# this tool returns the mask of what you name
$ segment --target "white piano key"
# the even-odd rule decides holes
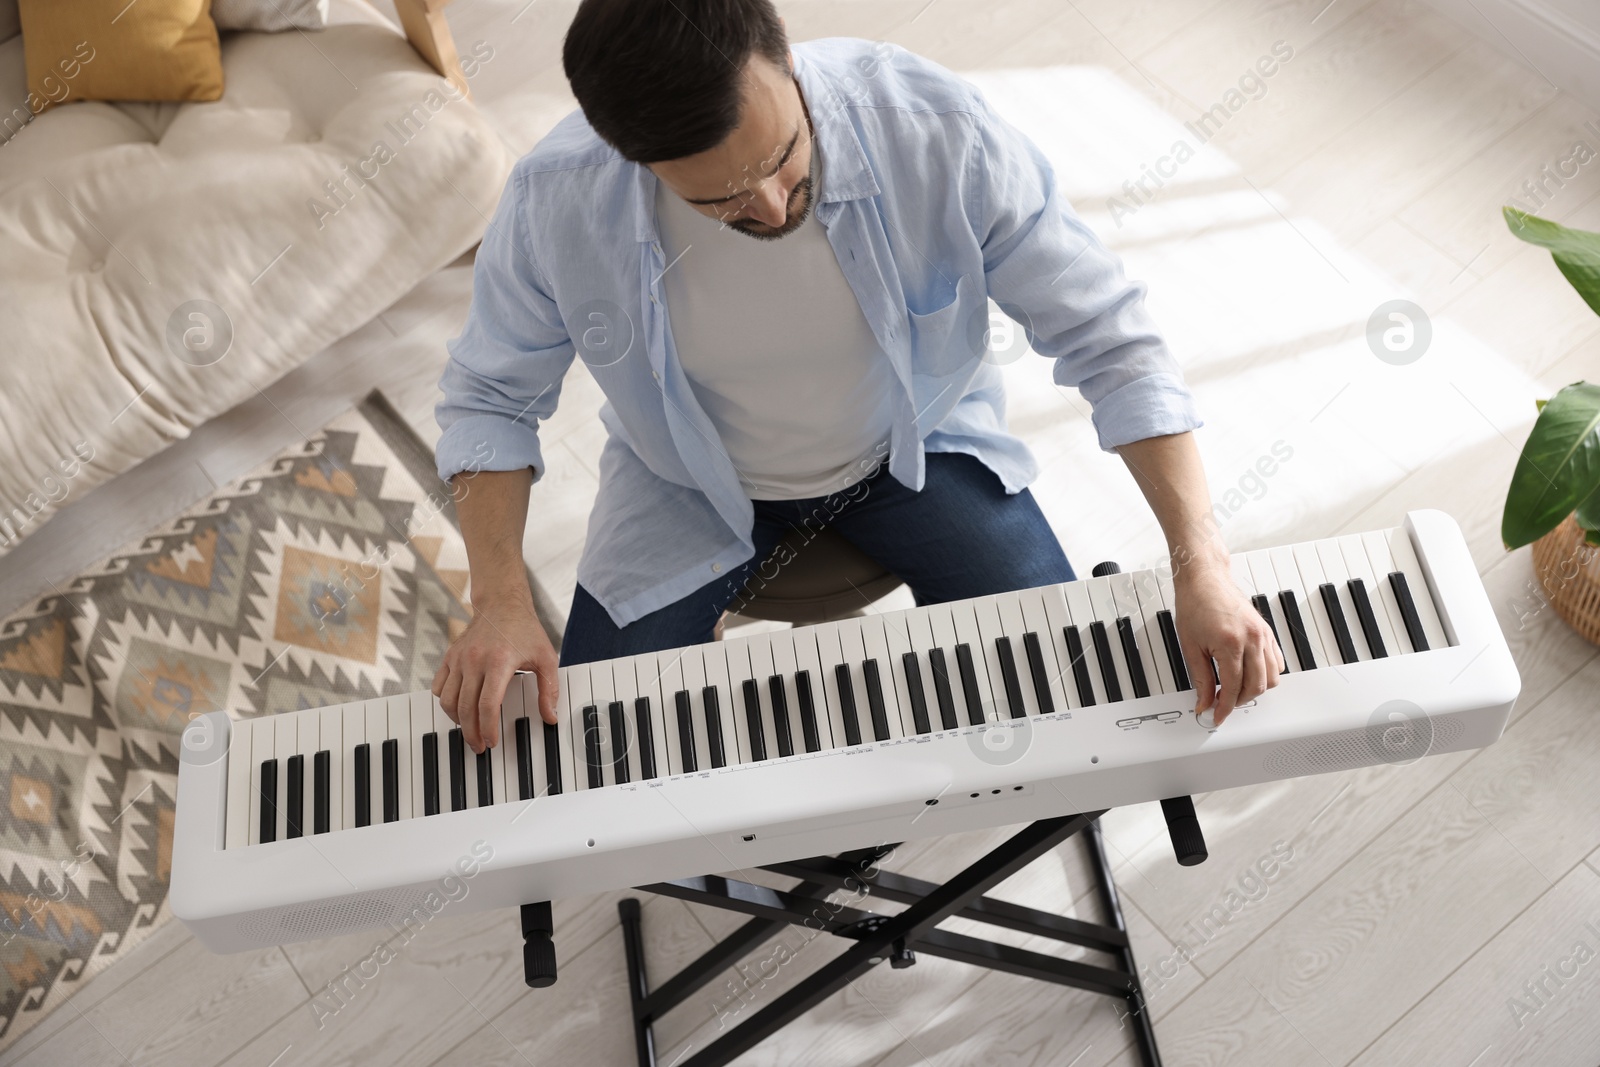
[[[863,668],[867,653],[861,630],[862,619],[842,619],[835,624],[843,663],[848,667],[853,699],[860,736],[863,743],[869,743],[877,740],[871,717]]]
[[[663,695],[656,653],[631,657],[630,664],[634,680],[633,694],[635,699],[630,705],[630,722],[637,732],[637,700],[642,697],[649,700],[649,711],[651,752],[654,764],[654,777],[663,778],[673,773],[669,745],[670,710],[671,702],[670,694]],[[640,738],[641,766],[645,749]]]
[[[405,695],[409,710],[408,720],[409,730],[409,775],[411,804],[409,818],[421,818],[425,815],[424,787],[423,738],[433,727],[432,693],[428,691],[420,691]]]
[[[1339,536],[1336,540],[1349,577],[1362,580],[1384,648],[1386,656],[1402,655],[1408,646],[1398,641],[1391,616],[1382,599],[1380,584],[1360,534]]]
[[[365,720],[365,739],[369,746],[369,764],[370,812],[371,826],[383,823],[382,758],[382,743],[389,735],[388,711],[386,698],[377,698],[361,704]]]
[[[710,757],[710,746],[703,694],[706,678],[704,656],[700,645],[683,648],[679,666],[682,671],[682,688],[687,692],[696,758],[696,769],[702,773],[713,769]],[[724,749],[726,752],[726,738],[724,738]]]
[[[526,716],[524,699],[530,688],[526,682],[533,674],[515,674],[508,685],[503,706],[505,727],[507,792],[506,803],[520,804],[541,795],[542,765],[542,731],[535,731],[532,727],[536,724],[531,717],[528,722],[530,766],[529,793],[525,798],[521,789],[520,757],[517,740],[518,720]]]
[[[929,606],[923,614],[932,635],[932,647],[942,651],[956,719],[954,728],[958,729],[969,724],[966,711],[955,648],[961,640],[957,632],[953,613],[947,604]],[[934,714],[938,729],[944,729],[942,714]],[[936,694],[932,699],[937,708]],[[930,685],[932,680],[930,667]]]
[[[915,651],[909,632],[910,618],[920,615],[920,611],[899,611],[876,616],[881,625],[888,661],[884,668],[886,700],[890,700],[891,679],[893,696],[890,711],[894,714],[893,704],[897,704],[900,723],[900,736],[910,737],[918,734],[910,696],[910,690],[905,667],[905,653]],[[936,704],[931,685],[921,686],[929,712],[930,726],[936,714]],[[917,673],[919,683],[923,681],[920,664]]]
[[[558,670],[557,697],[556,701],[557,725],[554,736],[561,771],[560,788],[562,793],[576,792],[581,788],[581,719],[578,708],[574,704],[568,684],[567,667]],[[548,747],[553,741],[548,732],[544,742]],[[529,692],[529,698],[536,698],[536,692]]]
[[[1322,640],[1322,631],[1311,608],[1307,591],[1292,550],[1288,545],[1267,549],[1265,553],[1280,591],[1288,590],[1293,592],[1316,669],[1326,669],[1330,663],[1337,663],[1337,655],[1331,657]],[[1287,643],[1293,645],[1293,639],[1286,617],[1280,624]],[[1271,597],[1281,613],[1282,609],[1278,594]]]
[[[796,751],[809,751],[805,744],[799,690],[798,675],[803,671],[808,676],[820,751],[843,746],[843,738],[834,703],[837,694],[829,688],[829,670],[824,670],[822,656],[831,641],[833,657],[837,657],[837,639],[831,636],[831,624],[820,624],[797,629],[792,632],[795,663],[792,692],[796,723],[802,730],[796,736]],[[830,635],[826,641],[822,636],[824,631]]]
[[[1424,574],[1407,530],[1402,526],[1387,531],[1387,538],[1396,569],[1403,571],[1430,649],[1448,648],[1450,643],[1444,631],[1433,597],[1433,593]]]
[[[252,719],[233,719],[230,723],[228,746],[228,768],[224,844],[225,849],[244,847],[249,843],[250,790],[253,782],[252,767]]]
[[[278,765],[277,783],[276,841],[284,841],[287,837],[287,808],[288,784],[287,761],[289,756],[299,751],[299,734],[297,717],[292,713],[281,713],[273,716],[275,731],[273,750]]]
[[[934,634],[930,610],[925,608],[899,613],[905,625],[905,638],[910,650],[916,654],[918,668],[928,713],[929,733],[936,733],[943,729],[943,725],[930,653],[938,645]]]
[[[343,801],[344,762],[343,755],[346,747],[343,736],[344,715],[340,704],[321,709],[320,735],[322,748],[329,752],[329,833],[347,828]]]
[[[823,750],[848,747],[849,743],[845,728],[840,695],[835,670],[835,666],[845,661],[838,622],[828,622],[812,627],[817,646],[815,663],[816,672],[812,680],[813,693],[822,699],[823,706],[817,708]],[[859,736],[864,741],[868,735],[863,731]]]
[[[986,596],[969,601],[975,617],[990,684],[993,711],[989,721],[1005,721],[1013,718],[1000,664],[1000,656],[994,638],[1003,635],[1010,636],[1000,621],[996,597]],[[1018,641],[1012,640],[1014,659]]]
[[[771,760],[781,758],[777,709],[772,697],[769,680],[775,672],[772,646],[774,634],[760,634],[741,639],[739,643],[744,646],[749,664],[749,677],[754,683],[760,707],[760,716],[766,759]],[[791,729],[789,734],[792,752],[794,735]],[[735,654],[730,646],[730,663]],[[741,692],[741,713],[745,710]],[[785,728],[790,725],[785,718]]]
[[[904,681],[896,681],[896,664],[885,629],[884,617],[880,614],[871,614],[856,620],[863,644],[863,700],[867,694],[864,665],[866,658],[876,661],[879,683],[879,689],[883,699],[885,723],[888,728],[889,739],[896,739],[915,734],[904,693]],[[870,727],[871,720],[870,701],[866,706],[867,719]],[[871,735],[876,739],[875,729]]]
[[[957,644],[969,645],[981,706],[979,710],[984,722],[998,722],[998,707],[995,693],[1002,686],[997,674],[991,679],[989,668],[990,659],[984,652],[985,641],[979,625],[975,610],[970,601],[956,601],[944,606],[948,611],[955,630]],[[961,709],[959,716],[961,726],[974,725],[974,719],[964,697],[956,647],[947,650],[947,660],[950,667],[953,690],[958,694],[957,702]]]
[[[413,818],[413,808],[411,699],[409,693],[388,697],[388,726],[389,736],[397,741],[397,812],[399,821]],[[382,817],[382,810],[380,806],[379,821]],[[420,814],[420,804],[415,810]],[[380,778],[380,800],[382,795]]]
[[[261,768],[264,761],[274,758],[276,735],[276,716],[265,716],[248,722],[251,738],[250,783],[247,845],[261,844],[260,828],[261,816]]]
[[[355,779],[355,750],[366,738],[366,716],[360,703],[347,703],[340,706],[342,752],[340,756],[342,785],[339,803],[342,809],[342,825],[346,828],[356,828]]]
[[[1164,658],[1164,651],[1153,613],[1146,617],[1138,590],[1135,572],[1122,572],[1108,576],[1120,615],[1128,618],[1143,669],[1148,691],[1153,695],[1168,692],[1162,681],[1158,651]],[[1150,637],[1154,631],[1154,644]],[[1118,643],[1121,650],[1119,633]]]
[[[1388,576],[1390,572],[1397,569],[1394,562],[1387,537],[1380,532],[1365,532],[1359,535],[1374,573],[1377,594],[1373,596],[1375,611],[1380,604],[1384,614],[1389,618],[1396,643],[1390,650],[1391,655],[1411,654],[1414,650],[1405,627],[1402,613]]]
[[[1255,591],[1266,597],[1286,663],[1291,673],[1304,671],[1279,596],[1281,586],[1267,550],[1246,552],[1243,557],[1255,582]],[[1193,676],[1192,664],[1189,670]]]
[[[1172,573],[1168,568],[1158,567],[1153,570],[1156,588],[1163,608],[1171,612],[1175,631],[1178,624],[1175,591],[1172,580]],[[1235,555],[1234,560],[1233,575],[1235,582],[1244,593],[1253,594],[1262,591],[1255,582],[1253,573],[1247,565],[1240,565],[1243,557]],[[1189,689],[1177,689],[1177,678],[1173,677],[1174,692],[1182,693],[1187,700],[1193,696],[1193,672],[1187,659],[1183,659],[1184,671],[1188,676],[1190,684]],[[1165,655],[1165,645],[1163,640],[1163,662],[1171,672],[1171,662]],[[1274,608],[1274,619],[1276,624],[1276,608]],[[1178,654],[1182,658],[1181,646]],[[1273,599],[1269,593],[1268,600]]]
[[[1056,695],[1057,711],[1083,708],[1071,667],[1070,658],[1065,639],[1065,629],[1072,621],[1065,597],[1066,586],[1076,582],[1049,585],[1036,590],[1039,606],[1045,618],[1039,629],[1041,645],[1051,651],[1054,657],[1054,666],[1051,670],[1052,680],[1052,693]]]
[[[590,664],[591,699],[598,709],[598,716],[601,726],[601,744],[602,760],[607,784],[616,784],[620,781],[615,772],[615,761],[621,748],[630,783],[637,780],[637,761],[627,761],[626,747],[632,731],[628,731],[620,738],[615,735],[610,712],[612,703],[617,701],[614,660],[602,660]]]
[[[795,755],[806,751],[803,724],[800,716],[795,678],[798,668],[795,659],[795,631],[781,631],[766,635],[769,639],[766,645],[764,654],[766,658],[762,660],[763,667],[770,662],[770,675],[760,681],[769,700],[771,697],[770,675],[776,675],[781,678],[786,705],[786,721],[791,742],[791,751]],[[776,730],[778,710],[775,704],[773,709],[774,726]]]
[[[1004,634],[1010,645],[1025,717],[1035,717],[1041,713],[1033,685],[1024,640],[1028,627],[1024,619],[1020,593],[1009,593],[988,599],[989,611],[979,611],[980,629],[986,615],[997,620],[1000,632]],[[1015,709],[1010,708],[1008,699],[1005,717],[1013,717]],[[995,642],[991,639],[989,643],[992,647]],[[1003,681],[1001,692],[1004,696]]]
[[[302,805],[301,828],[302,836],[312,836],[314,829],[314,766],[315,754],[320,748],[320,709],[303,709],[289,714],[297,721],[296,726],[298,734],[298,752],[302,757],[302,772],[301,795]]]
[[[1114,593],[1108,577],[1091,578],[1084,581],[1094,619],[1104,624],[1110,655],[1116,674],[1122,702],[1132,699],[1134,695],[1127,666],[1124,661],[1116,628],[1116,619],[1119,614]],[[1088,627],[1084,627],[1086,651],[1096,671],[1100,669],[1098,653],[1095,649]]]
[[[1347,585],[1349,576],[1338,541],[1330,538],[1311,543],[1321,563],[1324,580],[1333,585],[1358,661],[1371,660],[1371,656],[1354,602]]]
[[[722,733],[726,758],[729,766],[752,763],[748,731],[743,710],[741,685],[749,670],[747,651],[734,652],[729,646],[738,642],[708,642],[702,646],[706,670],[707,683],[715,686],[718,693],[718,709],[723,728]],[[736,658],[741,653],[746,661],[741,666]]]
[[[589,729],[596,729],[602,752],[600,782],[602,786],[610,781],[604,765],[604,729],[598,707],[594,724],[589,723],[585,710],[594,705],[590,676],[592,664],[581,664],[562,668],[562,688],[567,694],[572,717],[571,721],[570,742],[576,774],[575,780],[566,787],[573,792],[591,789],[588,772]]]
[[[1301,582],[1305,590],[1305,600],[1311,604],[1310,614],[1315,619],[1318,632],[1327,655],[1325,665],[1344,667],[1343,656],[1339,649],[1331,618],[1320,594],[1320,586],[1326,580],[1319,555],[1311,542],[1299,542],[1286,547],[1298,570]],[[1306,615],[1306,609],[1302,605],[1302,615]]]
[[[658,748],[666,753],[666,763],[663,769],[663,777],[685,773],[675,695],[683,686],[679,651],[674,649],[640,657],[636,669],[642,686],[647,686],[650,677],[654,677],[653,687],[647,690],[660,696],[660,710],[658,720],[662,725],[663,733]]]
[[[1078,580],[1061,586],[1067,609],[1070,615],[1069,624],[1077,627],[1083,651],[1083,661],[1087,666],[1096,707],[1108,703],[1108,696],[1091,636],[1090,624],[1097,618],[1091,600],[1087,580]],[[1068,664],[1069,673],[1072,669],[1069,659]],[[1076,687],[1075,678],[1072,684]]]
[[[1164,608],[1155,569],[1147,569],[1128,574],[1124,583],[1118,587],[1119,599],[1124,589],[1131,591],[1136,601],[1135,630],[1150,687],[1152,693],[1169,694],[1177,691],[1167,656],[1166,649],[1156,614]],[[1142,625],[1137,621],[1141,616],[1143,620]]]

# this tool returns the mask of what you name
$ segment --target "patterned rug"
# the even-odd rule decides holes
[[[467,623],[467,564],[447,486],[437,480],[431,454],[377,392],[301,446],[290,450],[0,624],[0,1050],[6,1047],[171,917],[166,907],[180,733],[192,716],[222,707],[238,719],[428,688],[444,648]]]

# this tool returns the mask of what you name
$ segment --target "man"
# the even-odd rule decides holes
[[[439,476],[455,480],[475,618],[447,652],[432,688],[475,752],[498,743],[498,706],[515,669],[537,672],[543,720],[556,722],[557,657],[534,612],[520,552],[532,481],[544,472],[536,427],[551,414],[573,356],[582,357],[609,400],[599,415],[609,434],[560,660],[562,666],[700,643],[788,529],[823,520],[906,582],[920,605],[1072,580],[1074,573],[1026,485],[1037,472],[1026,446],[1005,431],[1002,376],[986,355],[989,297],[1023,325],[1035,351],[1055,360],[1054,379],[1089,398],[1101,448],[1122,455],[1162,526],[1172,555],[1177,629],[1197,694],[1196,710],[1217,721],[1275,684],[1283,662],[1269,629],[1231,580],[1227,551],[1211,526],[1206,482],[1191,431],[1201,424],[1177,366],[1143,308],[1144,286],[1124,280],[1119,262],[1074,215],[1037,147],[994,113],[975,88],[940,66],[889,44],[837,37],[790,46],[770,0],[582,0],[564,43],[564,68],[580,106],[517,164],[476,258],[472,309],[441,381]]]

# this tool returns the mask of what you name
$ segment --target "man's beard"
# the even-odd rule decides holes
[[[747,220],[738,220],[725,223],[728,227],[746,235],[761,240],[775,240],[791,233],[804,223],[810,214],[812,179],[808,176],[797,183],[791,194],[788,205],[788,216],[782,229],[760,232],[747,228],[751,223]],[[797,214],[794,209],[797,201],[803,201],[801,208]]]

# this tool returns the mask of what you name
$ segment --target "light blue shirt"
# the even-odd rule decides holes
[[[1053,378],[1087,398],[1101,449],[1203,425],[1175,360],[1144,307],[1145,284],[1124,278],[1120,262],[1083,223],[1057,188],[1051,166],[1032,141],[996,114],[975,87],[938,64],[889,43],[828,37],[794,44],[795,70],[829,174],[813,210],[895,375],[888,474],[916,491],[923,487],[925,450],[972,454],[1014,494],[1033,481],[1038,467],[1024,443],[1006,431],[1001,371],[986,355],[989,298],[1022,326],[1034,352],[1054,360]],[[728,574],[753,555],[751,501],[679,363],[667,320],[653,171],[620,157],[574,110],[516,164],[477,255],[471,307],[440,382],[438,472],[445,480],[464,470],[544,470],[537,425],[553,413],[571,360],[582,357],[607,398],[599,417],[609,433],[577,579],[621,627]]]

